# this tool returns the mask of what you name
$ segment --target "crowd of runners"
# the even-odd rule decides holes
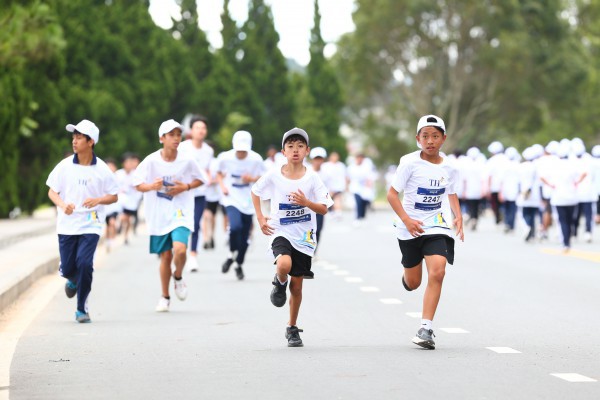
[[[49,196],[58,209],[57,226],[61,260],[60,273],[66,278],[65,291],[68,297],[77,297],[76,321],[91,322],[86,300],[91,290],[94,254],[103,229],[108,252],[119,234],[127,245],[142,216],[146,223],[150,252],[158,255],[161,292],[155,311],[168,312],[171,306],[171,285],[178,300],[185,300],[188,291],[183,272],[195,273],[202,264],[200,252],[218,249],[223,253],[222,273],[233,270],[237,279],[243,280],[245,258],[252,234],[268,234],[275,270],[271,291],[271,302],[278,307],[286,305],[288,285],[290,314],[285,333],[289,347],[303,346],[297,323],[304,279],[312,279],[311,263],[327,219],[334,221],[342,219],[342,210],[353,200],[355,226],[361,227],[379,192],[384,198],[387,183],[387,200],[397,217],[395,225],[404,268],[402,284],[410,292],[421,285],[424,260],[428,277],[423,302],[423,320],[413,342],[425,348],[435,349],[432,321],[439,301],[446,263],[454,263],[454,239],[464,240],[463,219],[465,229],[476,231],[482,215],[493,215],[494,221],[508,233],[515,232],[519,220],[528,228],[523,239],[528,242],[552,238],[549,234],[559,235],[565,252],[571,247],[572,236],[593,241],[594,218],[600,223],[600,145],[587,152],[583,141],[576,139],[531,146],[521,151],[494,141],[487,148],[487,155],[475,146],[463,154],[444,154],[445,126],[441,118],[429,114],[419,120],[415,136],[420,150],[401,157],[399,165],[391,166],[382,180],[372,160],[359,152],[350,156],[347,164],[341,161],[339,153],[312,144],[308,133],[298,127],[283,133],[281,145],[269,147],[264,158],[253,149],[251,132],[235,131],[230,149],[217,149],[207,139],[209,126],[206,117],[194,116],[186,127],[171,119],[162,123],[158,129],[159,148],[142,159],[131,152],[123,156],[121,170],[114,160],[101,161],[93,150],[99,139],[99,128],[88,119],[65,128],[73,135],[73,154],[58,164],[48,178]],[[217,243],[214,236],[217,229],[226,231],[227,243]],[[216,226],[218,212],[222,214],[223,225]]]

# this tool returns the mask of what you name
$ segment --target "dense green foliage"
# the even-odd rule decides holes
[[[17,205],[27,212],[48,201],[45,181],[52,167],[71,150],[70,137],[64,128],[67,123],[76,123],[84,118],[94,121],[102,130],[96,151],[101,156],[118,158],[126,151],[134,151],[143,156],[158,148],[157,131],[160,122],[170,118],[181,120],[188,113],[199,113],[208,116],[212,140],[224,151],[230,147],[233,131],[247,128],[254,136],[254,149],[262,153],[270,143],[279,143],[282,132],[299,124],[296,113],[303,113],[304,104],[295,104],[291,78],[280,50],[270,7],[261,0],[249,2],[249,20],[240,28],[230,17],[226,0],[223,15],[223,49],[211,49],[205,34],[198,26],[196,1],[180,0],[181,17],[168,31],[156,26],[148,12],[149,0],[92,0],[88,1],[46,0],[13,1],[2,0],[0,10],[0,156],[0,217],[4,217]],[[339,136],[337,127],[329,126],[330,137]]]
[[[354,127],[370,136],[383,159],[392,162],[398,161],[399,148],[414,148],[414,129],[419,115],[434,113],[446,118],[448,132],[447,151],[476,145],[483,146],[496,139],[521,148],[536,141],[545,143],[551,139],[579,136],[591,144],[598,141],[600,122],[595,116],[600,100],[598,85],[599,16],[600,1],[536,0],[515,0],[499,2],[452,0],[357,0],[358,7],[353,16],[357,28],[339,42],[336,65],[348,92],[348,120]]]

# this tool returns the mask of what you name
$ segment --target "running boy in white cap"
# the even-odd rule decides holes
[[[65,129],[72,134],[72,147],[74,155],[62,160],[51,172],[46,183],[49,187],[48,197],[57,207],[57,230],[59,242],[60,264],[60,274],[67,279],[65,290],[67,297],[72,298],[77,294],[77,309],[75,315],[76,321],[82,323],[91,322],[87,307],[87,300],[92,286],[94,256],[102,229],[104,217],[103,205],[108,205],[117,202],[119,189],[115,176],[105,163],[95,155],[94,148],[99,140],[99,129],[93,122],[84,119],[76,125],[68,124]]]
[[[248,243],[254,212],[250,191],[250,184],[256,182],[262,174],[264,168],[262,156],[252,150],[252,135],[246,131],[237,131],[233,136],[232,141],[233,149],[220,154],[217,158],[217,178],[223,194],[221,201],[226,210],[230,228],[229,238],[230,254],[222,266],[222,272],[227,273],[232,265],[236,262],[235,271],[238,280],[242,280],[244,275],[242,267],[248,247]]]
[[[427,349],[435,349],[432,321],[440,298],[446,263],[454,264],[454,236],[451,230],[451,219],[453,214],[457,237],[464,241],[462,217],[456,190],[458,186],[458,172],[455,166],[441,153],[440,149],[446,138],[445,125],[442,119],[434,115],[425,115],[418,122],[416,139],[422,150],[411,153],[402,157],[391,187],[388,192],[387,199],[400,220],[396,223],[398,240],[401,252],[404,271],[402,282],[406,290],[411,291],[419,287],[422,279],[422,262],[425,258],[428,275],[427,287],[424,295],[421,327],[412,342]],[[398,196],[400,192],[404,192],[403,202]]]
[[[173,275],[175,293],[180,300],[185,300],[187,295],[187,287],[181,276],[186,262],[186,253],[189,236],[194,227],[194,201],[192,189],[199,187],[202,183],[202,174],[195,160],[178,152],[178,147],[182,139],[183,128],[175,121],[171,119],[161,123],[158,132],[159,140],[163,148],[149,155],[139,164],[134,174],[133,183],[137,189],[144,193],[145,214],[150,236],[150,253],[160,254],[160,274],[162,294],[156,307],[157,312],[169,312],[170,302],[169,286],[171,275]],[[173,261],[175,265],[175,272],[170,268]]]
[[[316,213],[324,215],[333,204],[326,187],[315,171],[303,165],[303,161],[310,151],[308,134],[303,130],[296,127],[284,134],[282,142],[283,153],[287,160],[287,164],[271,170],[258,180],[252,188],[252,199],[261,231],[271,237],[270,244],[275,260],[277,271],[272,283],[271,302],[277,307],[282,307],[286,302],[286,291],[289,275],[291,276],[290,291],[290,317],[285,334],[289,347],[299,347],[303,346],[299,333],[303,331],[296,326],[302,298],[302,286],[304,278],[314,278],[311,268],[312,257],[316,248]],[[270,217],[265,217],[262,212],[260,200],[271,200]]]

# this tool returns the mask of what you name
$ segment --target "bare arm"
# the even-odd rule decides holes
[[[252,200],[258,222],[262,232],[266,235],[271,235],[274,231],[272,227],[268,223],[269,217],[265,217],[262,211],[260,200],[260,197],[253,193],[251,193]]]
[[[419,237],[424,231],[422,227],[423,223],[424,222],[410,218],[404,209],[400,200],[398,196],[400,194],[391,186],[389,190],[388,189],[387,199],[392,208],[396,214],[402,221],[411,235],[414,237]]]
[[[51,189],[49,189],[48,196],[53,203],[59,208],[63,210],[63,212],[67,215],[71,215],[75,209],[75,205],[72,203],[68,204],[64,202],[58,193]]]
[[[450,206],[455,218],[453,222],[456,228],[456,235],[461,239],[459,240],[464,241],[463,221],[459,202],[458,197],[455,193],[448,195]]]
[[[290,196],[293,204],[296,204],[310,209],[316,213],[323,215],[327,214],[327,206],[324,204],[317,203],[310,201],[300,189],[296,192],[292,192]]]

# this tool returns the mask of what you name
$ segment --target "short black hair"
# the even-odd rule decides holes
[[[431,125],[428,125],[423,127],[416,133],[419,134],[420,134],[421,130],[426,127],[432,127],[439,131],[441,134],[446,135],[444,130],[439,127]]]
[[[83,133],[76,130],[75,131],[74,129],[73,134],[78,134],[83,135],[86,139],[87,142],[91,141],[89,140],[94,140],[91,137],[86,134]],[[94,148],[96,143],[94,141],[94,144],[92,146],[92,151]]]
[[[189,124],[190,130],[196,122],[202,122],[206,125],[207,129],[209,127],[208,120],[205,116],[201,115],[194,115],[191,119]]]
[[[308,144],[306,140],[302,135],[298,134],[293,134],[291,135],[285,139],[284,143],[284,147],[287,143],[299,141],[302,142],[307,145]]]
[[[124,161],[130,159],[135,159],[139,160],[139,156],[136,153],[132,152],[127,152],[123,154],[122,159]]]

